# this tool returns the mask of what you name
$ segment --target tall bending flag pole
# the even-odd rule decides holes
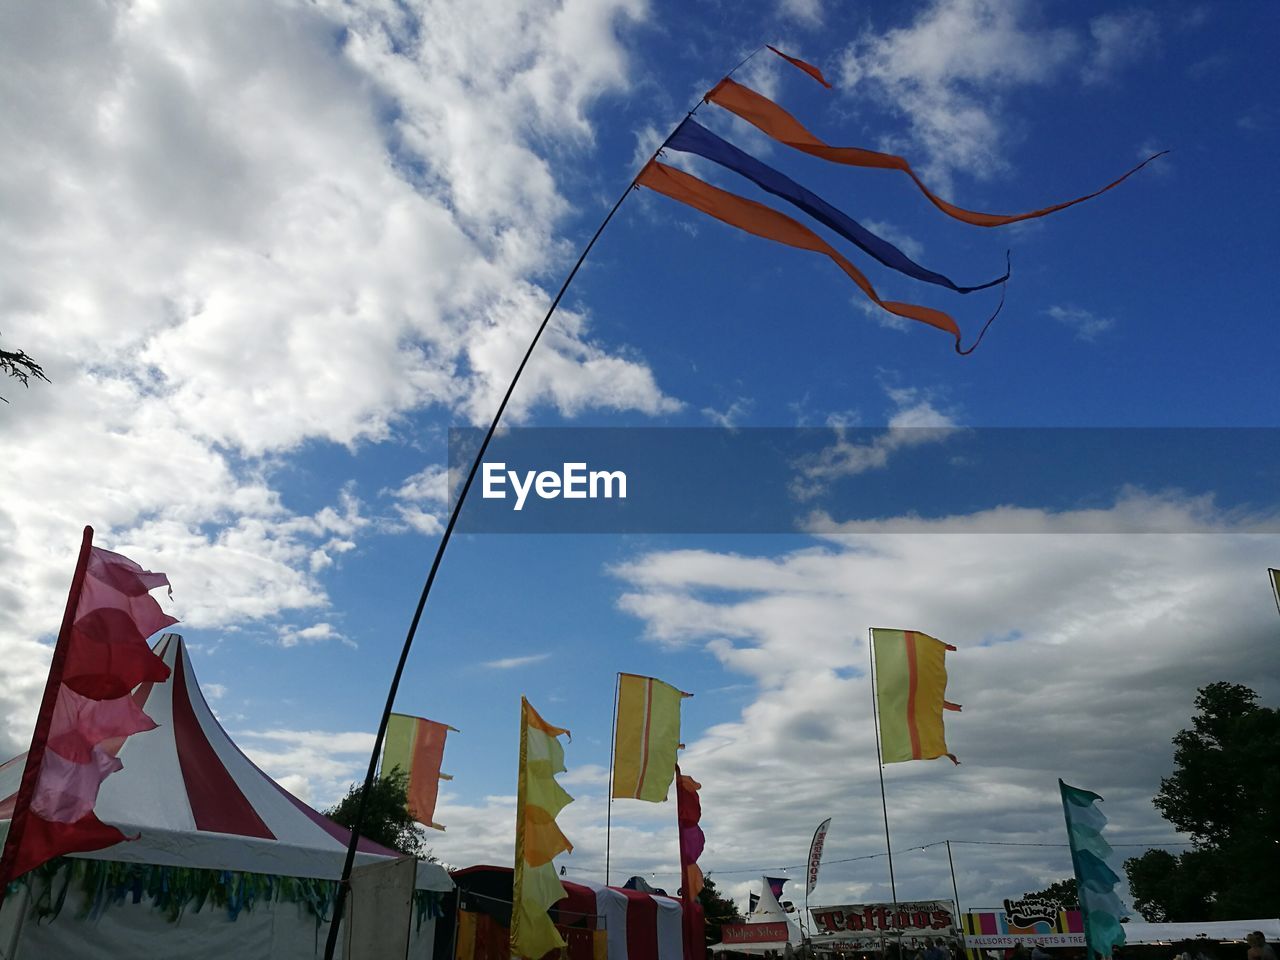
[[[1277,610],[1280,613],[1280,570],[1272,568],[1268,568],[1268,572],[1273,592],[1273,596],[1276,602]]]
[[[366,811],[366,801],[372,790],[379,758],[398,689],[423,611],[466,498],[489,446],[523,372],[564,295],[593,247],[624,201],[638,185],[639,171],[627,185],[587,243],[563,282],[532,338],[492,419],[455,502],[435,554],[408,629],[394,673],[373,746],[353,825],[334,905],[324,956],[326,960],[334,958],[358,843]],[[736,66],[730,75],[758,53],[760,47]],[[694,114],[704,101],[700,101],[687,112],[686,119]],[[666,145],[665,141],[654,153],[655,158]]]
[[[780,244],[825,256],[859,287],[870,300],[885,311],[941,329],[954,337],[956,352],[971,353],[996,315],[991,316],[969,348],[961,348],[961,328],[947,312],[919,305],[882,299],[865,275],[839,251],[809,227],[772,208],[718,188],[657,160],[665,149],[695,153],[741,175],[820,222],[890,268],[914,278],[965,293],[999,285],[1003,289],[1009,274],[968,287],[912,261],[905,253],[797,183],[691,122],[701,103],[713,103],[744,118],[780,143],[836,163],[897,169],[911,176],[931,200],[948,215],[989,227],[1046,215],[1109,190],[1143,165],[1094,194],[1024,214],[1001,216],[963,210],[930,194],[903,158],[823,143],[776,103],[732,82],[731,75],[765,47],[752,52],[691,110],[629,183],[583,249],[536,330],[491,421],[451,511],[408,629],[376,734],[338,888],[324,959],[333,960],[359,837],[395,697],[426,602],[470,488],[525,367],[563,297],[597,240],[632,190],[644,186],[743,231]],[[821,83],[825,81],[818,69],[775,48],[774,52]]]

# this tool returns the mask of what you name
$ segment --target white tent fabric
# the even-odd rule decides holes
[[[1243,941],[1250,932],[1260,931],[1269,942],[1280,942],[1280,919],[1258,919],[1254,920],[1165,923],[1127,922],[1123,924],[1126,944],[1176,943],[1187,940],[1204,939],[1220,941]]]
[[[133,696],[159,727],[127,738],[117,755],[125,767],[104,781],[94,810],[98,818],[139,839],[78,856],[105,860],[246,871],[278,875],[336,879],[341,875],[349,833],[283,789],[245,756],[218,723],[200,690],[181,636],[172,633],[161,636],[154,649],[172,671],[168,681],[140,687]],[[22,774],[22,756],[0,767],[0,799],[16,793]],[[425,863],[419,871],[419,889],[452,890],[445,870]],[[371,863],[401,854],[362,839],[356,864]],[[8,820],[0,823],[7,832]]]
[[[725,943],[712,945],[710,949],[713,953],[730,952],[750,954],[763,954],[769,952],[775,952],[782,956],[789,944],[793,949],[802,943],[801,931],[773,894],[767,878],[762,878],[762,891],[754,909],[746,918],[746,924],[765,923],[783,923],[787,925],[788,939],[784,941],[739,944]]]
[[[609,957],[613,960],[628,960],[627,922],[629,909],[629,901],[626,895],[619,890],[576,878],[575,883],[595,892],[598,914],[605,917]],[[658,895],[649,895],[657,909],[656,929],[657,951],[657,960],[681,960],[683,952],[681,906],[678,900]]]
[[[99,851],[70,855],[84,859],[334,880],[340,877],[350,833],[287,792],[249,760],[225,732],[202,695],[181,636],[165,633],[153,648],[172,671],[167,682],[141,685],[132,696],[159,727],[127,738],[117,753],[124,767],[104,781],[94,810],[101,820],[136,838]],[[187,910],[176,924],[145,902],[114,904],[91,922],[75,918],[88,907],[78,891],[71,891],[61,916],[51,923],[26,922],[27,890],[7,898],[0,919],[0,958],[160,956],[194,959],[312,957],[322,952],[327,924],[318,925],[302,903],[262,903],[230,920],[225,909]],[[454,888],[447,872],[436,863],[418,862],[415,869],[417,889],[446,893]],[[25,755],[0,766],[0,804],[10,807],[21,780]],[[429,919],[414,927],[410,956],[430,958],[435,922]],[[385,863],[403,854],[361,839],[356,865]],[[10,820],[1,819],[0,843],[7,834]]]

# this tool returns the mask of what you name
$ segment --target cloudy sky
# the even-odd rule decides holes
[[[83,525],[101,545],[168,573],[199,676],[225,727],[270,774],[319,807],[333,802],[362,771],[394,661],[444,519],[448,428],[487,422],[534,328],[581,246],[642,163],[708,87],[765,42],[814,61],[836,85],[832,92],[764,53],[734,76],[781,102],[828,142],[903,152],[937,191],[969,208],[1014,212],[1089,192],[1160,148],[1174,151],[1110,194],[1055,217],[993,232],[945,219],[900,174],[835,168],[785,151],[711,106],[698,119],[835,202],[929,266],[971,283],[997,276],[1010,249],[1015,270],[1004,311],[975,355],[957,358],[946,335],[875,311],[828,261],[744,236],[643,190],[630,195],[575,283],[516,391],[507,422],[532,426],[885,428],[857,451],[834,446],[822,483],[908,464],[913,450],[970,427],[1171,427],[1274,427],[1277,331],[1267,274],[1276,261],[1275,108],[1274,5],[961,0],[843,5],[816,0],[686,5],[661,0],[109,2],[0,3],[0,345],[32,353],[53,382],[0,388],[0,745],[16,754],[28,739]],[[868,626],[917,628],[952,642],[950,745],[963,761],[892,765],[885,772],[899,896],[951,897],[944,841],[950,838],[963,905],[991,905],[1069,874],[1056,777],[1104,794],[1118,844],[1179,843],[1150,805],[1199,686],[1219,679],[1249,683],[1275,705],[1277,617],[1264,568],[1280,565],[1272,473],[1258,472],[1252,500],[1223,462],[1223,489],[1108,477],[1076,500],[1033,486],[1015,501],[975,504],[915,474],[920,506],[899,517],[832,513],[812,535],[464,535],[451,546],[409,665],[397,708],[453,724],[434,851],[450,863],[510,862],[519,694],[575,734],[568,755],[568,875],[603,878],[609,727],[616,670],[656,675],[686,690],[684,768],[703,783],[704,868],[742,901],[754,875],[802,863],[814,825],[833,816],[816,904],[888,898],[867,666]],[[617,803],[613,815],[613,880],[638,872],[675,888],[673,806]],[[994,307],[994,295],[926,291],[850,251],[884,295],[950,310],[971,335]],[[754,187],[697,169],[755,200]]]

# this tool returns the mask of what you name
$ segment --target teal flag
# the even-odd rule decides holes
[[[1067,785],[1060,778],[1059,783],[1084,927],[1090,960],[1095,953],[1104,958],[1111,958],[1115,946],[1125,943],[1125,934],[1120,921],[1128,912],[1113,890],[1121,878],[1106,863],[1114,851],[1101,834],[1107,819],[1094,804],[1104,798],[1095,793]]]

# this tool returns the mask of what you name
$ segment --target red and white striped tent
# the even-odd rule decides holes
[[[158,727],[126,738],[117,754],[124,767],[104,780],[94,810],[99,819],[134,839],[97,851],[72,854],[74,858],[293,877],[335,880],[340,877],[350,833],[279,786],[238,748],[215,717],[199,688],[183,639],[176,633],[163,634],[153,648],[171,670],[168,681],[139,685],[133,698]],[[7,834],[25,759],[25,753],[0,767],[0,843]],[[444,892],[454,889],[446,871],[434,863],[417,864],[417,888]],[[403,855],[362,838],[358,848],[356,866],[387,862]],[[18,897],[8,899],[0,923],[0,940],[11,934]],[[314,938],[314,923],[308,920],[304,945],[309,956]],[[237,930],[241,948],[246,924],[225,924]],[[278,941],[269,956],[285,956]],[[117,911],[107,910],[98,926],[102,926]],[[219,939],[211,933],[204,936],[210,947]],[[197,922],[187,913],[182,924]]]
[[[561,880],[567,895],[550,909],[551,916],[567,943],[569,960],[586,960],[602,956],[597,946],[604,946],[608,960],[685,960],[682,930],[682,903],[674,898],[580,880]],[[508,942],[512,889],[512,868],[482,865],[453,872],[460,898],[459,931],[455,938],[457,960],[488,960],[509,956]]]

